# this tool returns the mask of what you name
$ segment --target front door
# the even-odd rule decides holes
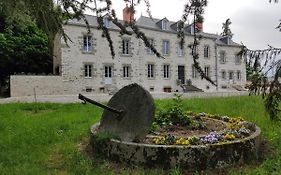
[[[105,77],[105,84],[108,85],[112,84],[112,66],[105,66],[104,69],[105,73],[104,71],[105,75],[104,73]]]
[[[185,66],[178,66],[178,79],[179,79],[181,84],[185,84]]]

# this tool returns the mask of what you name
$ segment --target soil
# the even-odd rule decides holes
[[[201,129],[189,129],[185,127],[180,126],[176,126],[174,125],[159,129],[158,131],[153,133],[153,134],[148,135],[148,137],[153,137],[156,135],[160,136],[163,135],[169,135],[169,134],[174,136],[187,138],[188,137],[192,136],[201,137],[207,135],[211,132],[217,132],[221,131],[226,128],[226,123],[220,120],[205,118],[203,118],[203,122],[205,123],[206,127],[207,128]]]

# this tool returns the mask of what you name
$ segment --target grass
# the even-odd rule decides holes
[[[80,150],[88,140],[90,126],[99,120],[103,110],[92,105],[70,104],[32,103],[27,104],[23,103],[16,103],[14,104],[4,104],[0,105],[0,174],[26,174],[30,175],[35,174],[92,174],[97,175],[102,174],[112,175],[117,174],[132,175],[143,175],[147,174],[151,175],[166,174],[180,174],[185,171],[178,168],[167,171],[159,169],[145,169],[141,167],[132,167],[120,166],[98,158],[91,159]],[[199,112],[215,113],[232,117],[241,116],[247,120],[254,122],[262,128],[262,135],[271,145],[275,152],[258,165],[252,164],[230,170],[228,174],[280,174],[281,170],[281,130],[280,123],[271,122],[264,109],[262,99],[258,97],[253,97],[244,96],[240,97],[214,98],[201,99],[197,98],[184,100],[184,109]],[[156,100],[156,104],[157,108],[164,108],[173,102],[170,100]]]

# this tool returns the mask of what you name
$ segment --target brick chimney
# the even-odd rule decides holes
[[[123,21],[127,22],[128,23],[132,22],[133,20],[134,22],[134,14],[130,8],[130,6],[129,8],[127,3],[126,6],[123,10]]]
[[[196,22],[195,25],[199,32],[203,32],[203,22]]]

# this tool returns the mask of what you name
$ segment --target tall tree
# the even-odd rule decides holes
[[[0,87],[8,88],[9,82],[9,75],[17,73],[50,73],[52,69],[52,57],[50,54],[50,50],[48,46],[48,38],[46,34],[41,30],[35,24],[28,15],[24,14],[17,13],[12,16],[7,15],[12,15],[1,10],[0,15],[1,28],[0,35]]]
[[[229,18],[223,23],[222,24],[222,28],[223,32],[220,34],[223,36],[230,36],[228,37],[232,38],[233,34],[230,28],[230,26],[232,23],[230,19]]]

